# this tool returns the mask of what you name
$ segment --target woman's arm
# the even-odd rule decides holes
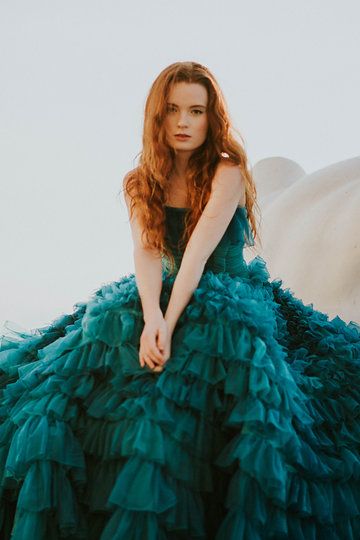
[[[219,164],[212,182],[212,188],[210,197],[196,225],[186,246],[178,272],[174,282],[170,298],[164,318],[167,323],[171,335],[180,316],[189,301],[201,278],[205,264],[224,234],[233,216],[241,198],[245,198],[245,185],[239,167],[235,165]]]
[[[130,198],[126,191],[126,184],[127,178],[126,174],[123,181],[124,195],[130,220],[130,224],[133,242],[133,250],[135,269],[135,278],[142,306],[143,317],[145,324],[140,339],[139,359],[142,367],[146,364],[152,369],[156,366],[154,364],[163,364],[163,353],[161,349],[167,334],[167,329],[160,306],[160,297],[162,286],[162,266],[161,255],[154,252],[144,247],[141,236],[142,229],[137,218],[136,208],[130,217]]]
[[[144,247],[141,236],[142,230],[137,217],[136,209],[134,209],[133,216],[130,218],[130,198],[126,191],[127,174],[123,180],[124,196],[128,211],[129,218],[133,243],[133,253],[135,269],[135,277],[142,305],[144,320],[146,322],[150,320],[154,315],[162,314],[160,307],[160,296],[162,285],[162,267],[161,256]]]
[[[162,286],[162,270],[161,257],[156,256],[145,249],[138,247],[133,250],[135,270],[135,277],[141,301],[144,321],[147,322],[151,321],[155,316],[162,315],[162,312],[160,306],[160,297]]]

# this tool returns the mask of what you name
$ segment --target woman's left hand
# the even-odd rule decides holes
[[[163,371],[164,367],[164,365],[171,355],[171,346],[172,334],[168,328],[167,332],[163,333],[157,340],[157,345],[159,349],[163,354],[163,358],[164,364],[162,365],[155,366],[153,370],[151,371],[158,372]]]

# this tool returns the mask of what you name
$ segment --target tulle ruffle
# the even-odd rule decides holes
[[[190,538],[223,540],[306,539],[346,540],[360,538],[360,326],[327,316],[304,304],[278,280],[271,282],[264,260],[256,256],[241,276],[205,271],[173,334],[171,357],[160,374],[139,366],[138,349],[143,323],[140,300],[133,273],[100,288],[86,304],[79,304],[74,314],[63,316],[45,328],[4,339],[0,349],[1,398],[0,463],[2,506],[0,530],[10,531],[5,510],[13,504],[15,521],[12,539],[85,538],[105,540]],[[164,274],[160,305],[165,309],[175,277]]]

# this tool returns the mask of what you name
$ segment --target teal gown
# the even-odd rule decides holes
[[[138,352],[143,322],[141,303],[133,273],[100,287],[87,302],[75,304],[73,313],[61,315],[46,327],[3,335],[0,348],[0,472],[1,486],[0,539],[25,540],[85,539],[90,540],[267,540],[360,540],[360,326],[355,322],[345,323],[338,315],[333,319],[305,304],[277,279],[271,281],[265,262],[259,255],[247,264],[243,256],[243,248],[254,243],[245,207],[237,207],[228,228],[206,264],[200,281],[173,332],[171,356],[160,374],[139,365]],[[175,255],[178,270],[182,254],[179,241],[187,208],[166,207],[166,240]],[[168,260],[163,256],[161,307],[165,313],[175,276],[170,274]]]

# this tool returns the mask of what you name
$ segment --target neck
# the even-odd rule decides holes
[[[178,152],[175,157],[174,166],[174,174],[179,177],[184,177],[186,174],[189,158],[191,154],[191,152]]]

